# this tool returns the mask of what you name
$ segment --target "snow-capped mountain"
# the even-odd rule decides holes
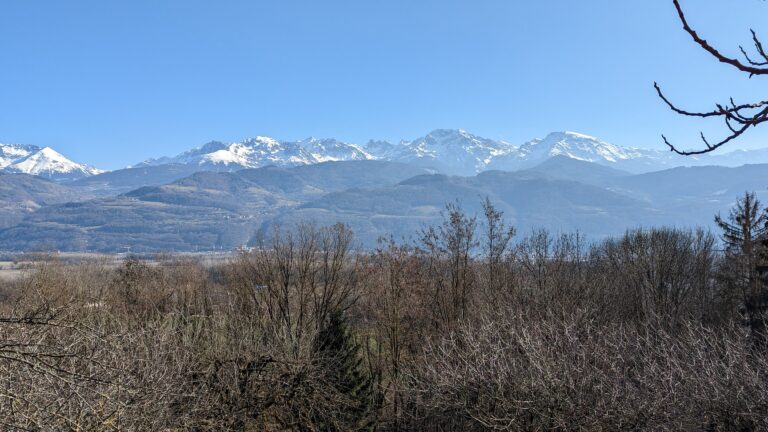
[[[309,138],[299,141],[279,141],[270,137],[259,136],[240,142],[227,144],[216,141],[180,154],[174,157],[166,157],[144,161],[138,166],[152,166],[170,164],[198,165],[205,168],[232,170],[247,168],[255,168],[270,165],[289,167],[331,161],[367,160],[374,158],[359,146],[342,142],[334,139],[323,139]]]
[[[511,171],[533,167],[552,157],[561,156],[599,164],[635,173],[649,172],[677,166],[715,165],[736,166],[746,163],[768,162],[768,150],[740,151],[727,154],[683,157],[668,151],[619,146],[576,132],[553,132],[541,139],[535,139],[518,146],[505,141],[480,137],[461,129],[439,129],[411,141],[404,140],[396,144],[385,141],[370,141],[364,146],[342,142],[338,140],[309,138],[301,141],[283,141],[261,136],[230,144],[215,141],[175,156],[144,161],[138,166],[156,166],[168,164],[180,164],[199,167],[203,170],[234,170],[272,165],[288,167],[331,161],[380,160],[401,162],[453,175],[473,175],[486,170],[498,170]]]
[[[489,163],[496,158],[507,155],[515,151],[516,147],[506,142],[483,138],[469,133],[463,130],[439,129],[412,141],[404,141],[397,145],[376,141],[369,142],[365,149],[376,158],[414,164],[415,165],[433,168],[446,173],[465,175],[472,175],[485,170]]]
[[[540,160],[555,156],[564,156],[574,159],[592,162],[601,162],[614,163],[635,158],[646,157],[650,154],[657,155],[653,151],[619,147],[590,136],[574,132],[555,132],[549,134],[543,139],[535,139],[523,145],[518,149],[517,156],[527,160]]]
[[[575,132],[552,132],[542,139],[535,139],[524,144],[504,156],[495,159],[488,165],[489,169],[513,170],[535,166],[552,157],[563,156],[573,159],[595,163],[632,172],[642,172],[662,169],[672,166],[697,164],[701,158],[683,158],[669,152],[658,150],[619,146],[606,142],[594,137]]]
[[[471,175],[490,169],[511,171],[533,167],[552,157],[561,156],[600,164],[634,172],[648,171],[698,161],[692,159],[676,158],[667,152],[618,146],[600,140],[594,137],[574,132],[554,132],[541,139],[535,139],[517,147],[505,141],[483,138],[461,130],[438,129],[420,138],[395,144],[379,141],[370,141],[365,148],[370,154],[379,159],[399,161],[432,168],[448,174]]]
[[[371,140],[364,146],[364,150],[370,154],[377,159],[387,159],[393,156],[396,150],[400,148],[399,144],[394,144],[387,141],[381,140]]]
[[[36,175],[54,180],[72,180],[98,174],[104,172],[90,166],[74,162],[49,147],[40,148],[32,145],[0,144],[0,170],[7,172]]]
[[[40,150],[38,147],[28,145],[6,144],[0,144],[0,169],[3,169],[12,164]]]

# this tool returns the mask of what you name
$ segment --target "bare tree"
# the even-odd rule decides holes
[[[436,228],[432,227],[427,228],[422,232],[421,241],[421,247],[428,262],[434,283],[434,308],[436,323],[445,323],[466,317],[475,286],[475,272],[472,266],[472,255],[478,245],[476,237],[477,221],[476,216],[468,217],[458,202],[448,204],[443,215],[443,223]]]
[[[483,200],[482,205],[485,217],[484,226],[484,237],[483,250],[487,264],[486,268],[487,272],[488,286],[488,290],[493,294],[500,289],[504,278],[501,276],[502,268],[502,263],[506,254],[509,252],[511,241],[516,233],[516,229],[512,226],[506,226],[504,219],[504,213],[494,207],[489,197],[487,197]]]
[[[422,294],[417,286],[421,278],[419,274],[421,269],[411,247],[402,245],[397,245],[393,239],[381,238],[380,242],[381,246],[370,258],[370,274],[365,282],[368,286],[366,306],[366,314],[372,322],[374,338],[379,348],[379,362],[386,373],[386,379],[382,384],[382,392],[389,405],[389,414],[393,430],[399,430],[403,401],[401,372],[407,356],[416,350],[422,341],[417,332],[423,326],[418,315],[423,315],[423,308],[418,304]]]
[[[674,145],[662,134],[662,138],[671,151],[681,155],[694,155],[708,153],[730,142],[744,134],[749,129],[768,121],[768,101],[764,100],[759,102],[737,103],[731,98],[728,103],[717,103],[714,110],[708,111],[691,111],[681,108],[670,100],[662,91],[657,82],[653,84],[660,98],[675,112],[685,116],[701,118],[719,118],[723,120],[728,130],[728,135],[716,142],[711,142],[701,133],[704,148],[689,150],[682,150]],[[690,25],[686,16],[678,0],[672,0],[684,29],[700,47],[721,62],[732,66],[738,70],[747,74],[751,77],[755,75],[768,75],[768,55],[755,31],[751,29],[752,39],[756,55],[750,56],[744,48],[740,46],[743,60],[724,54],[699,35]]]

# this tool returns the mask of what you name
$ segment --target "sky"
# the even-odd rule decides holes
[[[316,136],[363,144],[370,139],[414,139],[436,128],[461,128],[481,136],[520,144],[553,131],[575,130],[620,145],[662,149],[661,133],[682,147],[697,147],[699,129],[716,138],[725,133],[721,124],[680,117],[668,111],[654,93],[653,82],[658,81],[672,99],[689,109],[709,109],[733,96],[739,103],[765,99],[767,78],[750,78],[710,57],[683,32],[670,0],[142,0],[118,1],[0,0],[0,142],[51,146],[72,159],[106,169],[117,169],[154,156],[173,155],[213,140],[237,141],[260,134],[288,140]],[[725,52],[736,55],[740,44],[749,45],[751,27],[768,38],[768,2],[757,0],[681,0],[691,22],[701,35]],[[768,147],[767,127],[753,131],[728,149]]]

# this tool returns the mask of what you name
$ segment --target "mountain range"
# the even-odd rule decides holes
[[[533,167],[554,156],[562,156],[612,167],[634,173],[649,172],[679,166],[701,166],[706,165],[737,166],[747,163],[768,162],[768,149],[756,150],[742,150],[724,154],[683,157],[667,151],[619,146],[577,132],[553,132],[542,138],[517,145],[504,141],[480,137],[460,129],[437,129],[421,137],[396,143],[372,140],[363,145],[343,142],[339,140],[310,138],[297,141],[286,141],[260,136],[233,143],[213,141],[177,155],[145,160],[126,169],[135,171],[118,170],[108,173],[84,164],[71,161],[49,147],[13,145],[0,145],[0,171],[38,175],[59,181],[76,181],[101,174],[102,178],[91,180],[91,184],[121,182],[113,191],[142,185],[134,183],[126,186],[125,180],[130,177],[145,177],[147,184],[162,184],[157,181],[171,181],[198,171],[231,171],[268,166],[291,167],[334,161],[380,160],[406,163],[449,175],[473,175],[488,170],[513,171]]]
[[[383,160],[407,163],[451,175],[474,175],[489,169],[506,170],[517,170],[536,166],[548,158],[560,155],[626,170],[634,173],[647,172],[680,165],[704,165],[716,160],[719,165],[731,165],[728,155],[685,158],[666,151],[617,146],[587,135],[574,132],[554,132],[541,139],[535,139],[521,145],[515,145],[505,141],[480,137],[460,129],[437,129],[417,139],[395,143],[373,140],[362,146],[333,139],[310,138],[299,141],[283,141],[261,136],[235,143],[224,143],[215,141],[175,156],[147,160],[135,166],[192,165],[200,169],[219,171],[261,167],[269,165],[288,167],[332,161],[369,160]],[[744,151],[732,154],[734,159],[746,160]],[[768,151],[760,155],[768,163]],[[754,161],[754,152],[748,155]]]
[[[45,203],[0,231],[0,250],[22,251],[37,250],[135,252],[226,250],[253,243],[254,239],[278,226],[288,228],[305,221],[322,225],[340,222],[350,225],[362,247],[374,247],[381,236],[409,239],[417,237],[421,229],[440,222],[446,203],[458,201],[470,215],[482,215],[481,202],[487,196],[523,234],[542,227],[556,233],[579,231],[589,239],[598,240],[637,226],[711,227],[714,214],[726,211],[744,191],[757,191],[759,199],[768,198],[768,164],[746,165],[734,168],[714,166],[680,167],[639,175],[558,154],[531,168],[514,171],[489,170],[472,176],[450,176],[411,164],[372,160],[329,162],[291,167],[270,166],[227,172],[202,171],[162,185],[141,187],[128,192],[109,196],[93,196],[93,188],[38,180],[68,192],[69,200]],[[42,202],[48,192],[42,189],[37,200]]]
[[[269,165],[288,167],[331,161],[382,160],[407,163],[450,175],[474,175],[490,169],[511,171],[533,167],[554,156],[563,156],[637,173],[654,171],[677,166],[697,166],[708,165],[737,166],[745,163],[768,162],[768,149],[730,152],[725,154],[685,157],[666,151],[614,145],[594,137],[575,132],[552,132],[542,139],[535,139],[520,145],[515,145],[505,141],[480,137],[460,129],[437,129],[421,137],[408,141],[404,140],[396,144],[379,140],[372,140],[362,146],[333,139],[310,138],[299,141],[282,141],[262,136],[235,143],[212,142],[173,157],[146,160],[135,166],[192,165],[200,169],[219,171],[261,167]]]
[[[161,186],[145,186],[124,194],[87,199],[44,207],[25,218],[21,223],[0,232],[0,250],[126,251],[187,251],[229,249],[246,244],[264,223],[289,210],[330,193],[342,191],[353,187],[372,188],[392,184],[428,172],[423,169],[400,163],[380,161],[350,161],[346,162],[331,162],[287,168],[273,166],[229,172],[213,172],[203,171]],[[75,186],[67,186],[74,190],[83,190]]]
[[[481,215],[480,201],[487,196],[522,233],[541,227],[556,232],[579,231],[594,240],[622,233],[626,229],[639,226],[711,227],[714,214],[726,211],[744,191],[756,191],[761,199],[768,198],[768,163],[768,150],[742,151],[684,159],[669,152],[621,147],[576,132],[559,132],[519,145],[475,136],[465,131],[440,129],[414,140],[395,144],[376,140],[360,146],[326,138],[284,142],[261,136],[236,143],[213,142],[172,157],[147,160],[132,167],[106,172],[70,160],[49,148],[0,144],[0,251],[50,250],[119,252],[127,250],[141,252],[227,250],[247,244],[277,226],[291,227],[301,222],[349,224],[362,247],[374,247],[381,236],[414,239],[425,226],[440,222],[446,203],[458,201],[470,215]]]

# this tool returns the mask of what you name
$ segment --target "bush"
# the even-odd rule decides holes
[[[221,265],[178,259],[67,263],[57,259],[42,260],[24,277],[0,286],[0,430],[175,430],[214,431],[297,430],[301,431],[346,430],[752,430],[768,429],[768,352],[752,343],[723,281],[728,262],[714,250],[713,236],[705,232],[664,229],[630,231],[623,237],[589,245],[579,234],[554,236],[539,230],[511,244],[514,231],[499,225],[476,239],[474,221],[452,205],[442,229],[428,230],[417,246],[384,241],[376,252],[353,251],[351,232],[343,225],[276,230],[251,251],[244,251]],[[500,221],[498,213],[489,210],[490,221]]]

